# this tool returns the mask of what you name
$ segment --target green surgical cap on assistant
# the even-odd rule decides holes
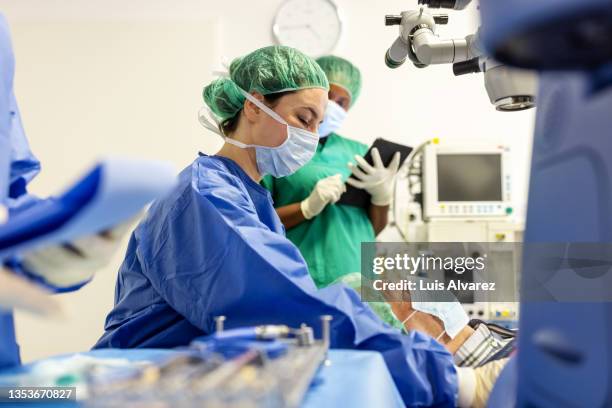
[[[336,56],[324,56],[317,59],[316,61],[325,73],[330,84],[335,84],[347,90],[351,97],[351,106],[354,104],[360,94],[362,82],[361,77],[361,73],[357,67],[347,60]]]
[[[314,60],[296,49],[284,46],[269,46],[257,50],[245,56],[237,58],[231,63],[229,71],[229,78],[219,78],[204,88],[203,93],[204,101],[218,117],[222,121],[232,118],[243,108],[245,98],[239,88],[247,92],[257,92],[263,95],[312,88],[329,89],[329,84],[324,72]]]

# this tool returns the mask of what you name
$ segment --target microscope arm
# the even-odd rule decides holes
[[[470,50],[470,36],[463,39],[441,39],[434,34],[429,28],[424,27],[416,30],[412,36],[412,42],[414,53],[419,63],[425,66],[435,64],[449,64],[468,60],[475,57]]]
[[[400,27],[399,36],[388,50],[385,57],[386,64],[391,68],[396,68],[402,65],[408,56],[417,67],[423,67],[434,64],[451,64],[468,60],[482,55],[476,40],[477,35],[470,35],[461,39],[442,39],[435,34],[437,24],[446,24],[449,16],[443,15],[434,16],[423,9],[415,10],[402,12],[401,15],[387,15],[385,21],[386,26],[396,25]]]

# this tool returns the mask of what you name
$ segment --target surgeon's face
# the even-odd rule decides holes
[[[301,90],[289,93],[276,100],[271,108],[285,120],[290,125],[299,128],[305,129],[313,133],[317,133],[319,125],[323,120],[325,109],[328,99],[327,91],[317,88]],[[251,144],[274,147],[281,145],[287,138],[287,133],[286,126],[280,123],[260,109],[255,112],[250,112],[249,117],[251,124]]]
[[[348,112],[350,105],[351,101],[351,97],[347,90],[341,87],[334,84],[330,84],[330,89],[328,95],[329,101],[333,101],[343,108],[344,110]]]

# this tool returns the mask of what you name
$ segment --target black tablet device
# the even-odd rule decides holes
[[[396,143],[381,138],[377,138],[373,143],[364,157],[368,163],[373,164],[371,154],[372,148],[376,147],[380,154],[382,161],[386,167],[388,166],[392,160],[396,152],[400,152],[400,167],[406,159],[412,150],[412,147]],[[359,207],[366,209],[369,208],[371,196],[365,190],[357,188],[349,184],[346,184],[346,191],[340,198],[336,204],[349,205]]]

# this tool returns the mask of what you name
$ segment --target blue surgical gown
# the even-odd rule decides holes
[[[32,154],[26,140],[13,90],[14,60],[9,31],[5,18],[0,13],[0,205],[7,207],[13,212],[18,211],[26,205],[31,199],[26,190],[26,185],[38,172],[40,168],[40,163]],[[19,349],[16,343],[12,312],[0,310],[0,368],[11,366],[19,364]]]
[[[454,406],[457,391],[456,374],[450,354],[438,343],[429,337],[415,332],[405,335],[381,322],[368,306],[362,303],[355,291],[343,285],[334,285],[318,291],[298,250],[285,236],[283,227],[275,211],[268,191],[254,181],[235,163],[227,158],[202,155],[181,173],[178,188],[168,197],[154,203],[131,237],[125,259],[119,271],[115,294],[115,306],[106,319],[105,332],[94,348],[174,347],[188,344],[194,337],[214,332],[214,316],[225,315],[227,328],[264,324],[284,324],[295,327],[305,322],[319,332],[321,314],[332,315],[331,347],[338,348],[377,350],[382,355],[407,406]]]

